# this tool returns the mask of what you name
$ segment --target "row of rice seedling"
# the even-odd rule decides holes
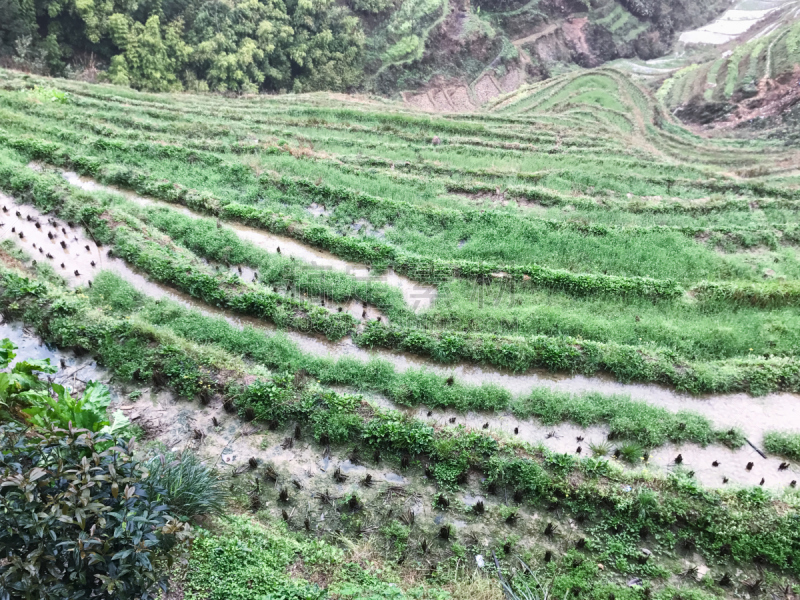
[[[662,381],[696,392],[723,389],[747,389],[757,393],[781,388],[794,389],[792,361],[783,359],[752,359],[732,362],[728,368],[715,365],[688,364],[673,354],[655,350],[559,337],[536,336],[521,338],[427,330],[370,322],[363,331],[356,334],[352,317],[292,300],[263,288],[248,286],[239,282],[236,277],[221,277],[201,267],[188,251],[167,249],[156,231],[150,232],[119,210],[89,202],[87,195],[80,195],[59,213],[86,224],[95,238],[111,245],[115,254],[159,281],[164,282],[205,302],[240,313],[270,320],[279,325],[306,331],[316,331],[336,340],[350,333],[358,345],[366,347],[386,347],[428,356],[439,362],[468,361],[521,371],[537,367],[559,370],[590,372],[605,370],[624,380]],[[59,208],[59,203],[73,194],[48,185],[46,178],[37,174],[19,175],[12,168],[3,173],[4,185],[13,192],[30,194],[41,208]]]
[[[314,192],[316,200],[324,203],[343,199],[348,197],[356,201],[362,211],[367,206],[381,203],[381,199],[360,194],[353,195],[348,189],[330,189],[324,194],[325,188],[315,185],[310,182],[296,181],[288,181],[289,185],[300,185],[303,190]],[[155,185],[147,184],[139,178],[139,182],[135,185],[131,185],[131,181],[126,182],[125,178],[131,178],[132,174],[117,170],[115,177],[108,177],[114,183],[122,183],[139,191],[149,193],[158,197],[162,197],[167,194],[166,199],[175,200],[175,191],[168,181],[155,183]],[[384,248],[379,255],[375,255],[373,251],[362,252],[360,256],[354,256],[351,251],[347,257],[365,262],[380,262],[389,259],[394,260],[401,269],[410,269],[423,273],[433,268],[435,273],[441,272],[443,267],[429,261],[424,267],[410,267],[408,261],[400,260],[395,257]],[[783,285],[780,290],[776,287],[775,292],[768,292],[764,285],[759,288],[736,288],[747,294],[758,294],[752,297],[753,301],[764,302],[786,302],[787,286]],[[489,263],[483,266],[471,276],[478,274],[484,276],[498,272],[513,274],[518,271],[508,266]],[[344,244],[356,247],[370,244],[370,242],[361,242],[357,239],[345,238],[339,240],[339,236],[329,235],[327,244],[323,246],[327,249],[334,250],[331,244],[340,246]],[[447,218],[451,229],[453,224],[453,218],[457,218],[464,214],[451,211],[438,211],[435,220],[444,223],[442,219]],[[463,262],[448,268],[451,272],[455,269],[463,276],[470,277],[470,268],[473,272],[475,267],[468,267],[468,263]],[[134,147],[140,150],[151,151],[151,149],[163,156],[165,152],[184,152],[179,149],[166,149],[162,147],[145,147],[138,144]],[[35,150],[31,157],[41,157],[45,154],[52,155],[56,151],[50,148],[45,151]],[[717,290],[721,289],[714,286],[703,286],[699,289],[707,296],[710,290]],[[534,277],[535,272],[529,268],[524,268],[518,274]],[[396,211],[402,207],[396,204],[382,209]],[[218,162],[216,157],[209,155],[208,160],[212,162]],[[93,175],[97,170],[96,164],[88,172]],[[27,142],[19,142],[16,146],[25,145],[31,145]],[[225,175],[230,177],[230,171],[226,166]],[[732,297],[745,297],[740,294],[733,294]],[[243,171],[236,171],[237,174],[246,175]],[[729,287],[725,294],[732,293]],[[315,243],[319,244],[319,235]],[[82,161],[77,158],[77,164]],[[756,297],[765,299],[759,301]],[[366,200],[368,205],[363,205]],[[496,229],[497,223],[493,222]],[[217,207],[211,207],[215,211]],[[288,228],[284,226],[283,231]]]
[[[458,489],[469,479],[462,476],[471,470],[485,477],[486,494],[496,494],[498,489],[511,490],[517,503],[536,506],[543,503],[593,522],[593,536],[612,536],[612,540],[630,538],[634,555],[642,537],[653,535],[656,541],[667,538],[666,547],[687,536],[696,541],[690,546],[709,560],[725,558],[740,563],[758,558],[767,569],[795,569],[794,545],[784,543],[796,534],[794,514],[757,487],[753,493],[701,490],[681,471],[655,486],[649,476],[623,475],[624,489],[620,490],[620,474],[607,461],[601,458],[577,458],[534,449],[484,433],[461,428],[439,429],[399,413],[360,405],[360,399],[316,388],[300,389],[289,375],[262,376],[248,383],[222,376],[217,363],[225,357],[204,353],[161,329],[112,316],[88,307],[85,301],[3,267],[0,292],[4,301],[14,299],[8,315],[24,319],[50,342],[63,346],[79,346],[103,356],[106,366],[119,377],[154,378],[186,395],[196,396],[196,390],[209,388],[223,397],[224,406],[239,412],[245,419],[297,424],[301,431],[309,429],[316,444],[361,444],[376,456],[400,457],[404,465],[418,459],[441,488],[437,505],[443,510],[448,508],[447,492]],[[513,526],[519,515],[511,508],[503,518]],[[543,529],[548,536],[555,534],[552,523]],[[682,517],[695,511],[704,518]]]
[[[571,419],[583,425],[611,424],[613,432],[622,438],[635,440],[650,448],[670,441],[676,443],[688,441],[701,444],[720,442],[737,447],[741,445],[741,434],[731,437],[727,430],[715,431],[709,420],[690,412],[678,414],[618,395],[580,394],[576,396],[537,389],[530,396],[524,395],[516,399],[506,390],[490,384],[477,386],[460,383],[456,378],[416,369],[398,372],[391,363],[378,358],[366,363],[358,359],[320,357],[304,353],[292,342],[279,336],[265,336],[264,332],[252,328],[240,329],[221,318],[207,317],[168,301],[152,301],[141,295],[128,283],[109,272],[97,277],[89,293],[90,301],[97,307],[110,307],[128,316],[135,306],[136,317],[197,343],[218,345],[226,351],[246,358],[277,372],[296,372],[302,369],[325,385],[346,386],[381,394],[401,405],[462,410],[497,411],[513,408],[514,413],[524,418],[535,416],[549,425]],[[539,404],[543,402],[556,403],[556,398],[568,398],[575,403],[584,402],[584,408],[572,410],[569,416],[551,415]],[[657,431],[651,427],[654,421],[662,423]]]

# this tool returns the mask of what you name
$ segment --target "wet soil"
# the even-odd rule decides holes
[[[385,351],[367,351],[358,347],[349,339],[333,342],[295,332],[286,332],[287,336],[305,352],[337,359],[346,355],[366,361],[376,357],[391,362],[397,371],[419,368],[445,375],[454,375],[460,382],[478,385],[491,382],[520,396],[540,386],[576,393],[592,391],[608,394],[623,394],[672,411],[689,410],[705,415],[719,428],[740,427],[754,444],[760,444],[764,433],[770,430],[800,430],[800,411],[796,410],[798,396],[791,394],[773,394],[757,399],[741,393],[695,398],[653,385],[619,383],[609,378],[534,372],[519,375],[468,365],[442,366],[432,364],[419,357]],[[258,320],[232,316],[164,286],[153,283],[118,259],[109,257],[77,227],[70,228],[64,222],[53,223],[30,206],[16,205],[9,196],[0,196],[0,204],[6,205],[5,224],[0,230],[0,239],[11,238],[39,260],[50,262],[71,286],[86,285],[101,268],[111,270],[150,297],[159,298],[166,297],[209,316],[221,316],[237,327],[252,326],[271,336],[277,330]],[[716,446],[705,448],[685,445],[681,447],[666,446],[652,452],[648,468],[673,468],[675,455],[683,453],[683,466],[694,471],[700,481],[709,486],[722,485],[722,477],[728,477],[731,483],[758,484],[763,477],[767,487],[781,488],[796,478],[795,467],[781,473],[777,469],[780,459],[762,459],[748,446],[735,451]],[[515,427],[519,428],[521,438],[532,443],[543,443],[555,451],[575,453],[579,444],[575,443],[578,436],[586,438],[581,452],[588,451],[588,442],[603,441],[609,432],[602,428],[584,430],[568,425],[548,428],[516,420],[510,415],[467,415],[457,419],[477,429],[489,421],[490,428],[512,433]],[[744,467],[751,460],[758,466],[749,472]],[[434,412],[434,419],[444,420],[444,413]],[[711,467],[712,461],[719,461],[722,467]],[[417,412],[427,414],[427,408],[420,408]]]
[[[148,438],[160,440],[170,450],[195,449],[222,466],[240,467],[252,455],[260,456],[260,460],[280,465],[296,479],[309,480],[319,473],[328,473],[334,461],[308,451],[308,444],[280,447],[287,435],[269,432],[265,426],[244,423],[235,415],[227,415],[219,400],[206,406],[176,399],[170,391],[143,389],[143,399],[133,403],[125,400],[119,386],[112,386],[112,411],[119,408],[137,425],[143,428]],[[783,472],[778,470],[781,459],[774,457],[764,459],[748,446],[734,451],[717,445],[704,448],[691,443],[679,446],[669,445],[653,450],[647,462],[633,466],[618,462],[621,467],[658,473],[677,468],[694,471],[699,482],[708,487],[724,486],[723,477],[730,479],[727,485],[757,485],[764,478],[764,487],[781,490],[797,477],[797,469],[793,466]],[[509,413],[457,413],[418,407],[410,409],[399,408],[405,413],[439,428],[463,426],[544,447],[555,452],[584,456],[592,455],[590,443],[603,443],[608,437],[608,427],[583,428],[567,423],[547,427],[533,420],[518,419]],[[0,337],[8,337],[19,347],[18,355],[23,358],[50,359],[53,365],[65,364],[53,379],[58,383],[64,383],[78,392],[91,380],[109,382],[112,377],[91,358],[49,347],[19,323],[1,323]],[[394,485],[409,484],[408,477],[392,470],[373,470],[368,471],[376,481]],[[364,478],[368,469],[351,461],[341,460],[336,463],[344,473]],[[276,439],[275,445],[265,452],[261,441],[257,454],[250,437],[256,434]],[[393,409],[399,407],[383,397],[371,395],[366,400],[379,407]],[[328,484],[331,490],[343,491],[347,486]],[[673,462],[679,452],[684,462],[679,466]],[[755,466],[749,472],[745,467],[751,460]],[[215,417],[221,425],[217,428],[212,424]],[[721,463],[714,468],[713,461]]]
[[[640,471],[665,472],[678,468],[694,472],[696,479],[706,487],[713,488],[728,485],[759,485],[762,478],[766,481],[763,486],[774,489],[782,489],[798,478],[799,469],[794,466],[781,472],[778,468],[784,459],[769,456],[766,460],[747,444],[736,451],[719,445],[704,447],[695,444],[669,444],[649,451],[649,458],[633,466],[617,460],[624,468]],[[534,420],[519,419],[510,413],[481,413],[471,412],[464,414],[428,408],[423,406],[404,410],[409,415],[439,427],[463,425],[471,429],[496,433],[534,445],[541,445],[552,451],[580,456],[593,456],[589,444],[601,444],[608,439],[609,427],[597,426],[584,428],[568,423],[546,426]],[[398,408],[392,402],[376,396],[369,396],[370,401],[387,408]],[[609,459],[614,460],[610,453],[620,445],[610,441]],[[677,465],[674,458],[682,454],[682,463]],[[761,437],[752,437],[754,443],[760,444]],[[746,467],[750,461],[755,464],[749,472]],[[449,422],[455,416],[455,423]]]
[[[270,253],[276,253],[299,260],[314,268],[346,273],[362,281],[382,282],[399,289],[402,293],[407,305],[414,310],[428,309],[435,300],[437,291],[435,287],[418,283],[398,274],[391,269],[381,276],[372,276],[368,266],[343,260],[329,253],[312,248],[288,237],[272,234],[263,230],[250,227],[233,222],[226,222],[226,226],[233,230],[242,239]],[[103,191],[120,194],[141,206],[162,206],[179,211],[183,214],[198,218],[202,216],[187,208],[140,196],[129,191],[114,187],[102,185],[88,177],[81,177],[76,173],[67,171],[62,173],[68,182],[87,191]],[[311,208],[318,211],[319,207],[315,204]]]

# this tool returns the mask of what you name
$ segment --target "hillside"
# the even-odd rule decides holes
[[[540,79],[576,66],[594,67],[619,57],[655,58],[669,51],[679,32],[703,25],[725,10],[726,0],[703,3],[669,0],[492,0],[472,4],[467,0],[364,0],[270,3],[261,1],[224,3],[202,0],[124,5],[97,3],[6,0],[0,7],[4,18],[0,28],[0,64],[37,73],[91,80],[99,79],[150,91],[192,90],[246,93],[256,91],[362,90],[387,95],[454,82],[469,85],[485,75],[497,79],[505,92],[528,80]]]
[[[659,98],[676,117],[705,135],[747,138],[758,137],[796,145],[798,141],[797,103],[800,98],[800,56],[798,49],[800,8],[795,2],[782,0],[751,2],[746,0],[735,4],[715,21],[695,31],[686,32],[680,36],[680,43],[672,53],[658,60],[635,63],[617,63],[618,67],[629,71],[655,89]]]
[[[124,416],[146,457],[174,452],[203,461],[228,496],[190,520],[195,537],[184,562],[151,567],[172,584],[168,598],[487,598],[554,598],[658,600],[764,597],[795,598],[800,582],[800,537],[796,462],[800,460],[800,227],[800,155],[777,140],[705,139],[683,127],[656,98],[619,69],[601,67],[557,75],[488,99],[481,112],[433,114],[385,97],[328,93],[262,95],[155,93],[0,70],[0,308],[0,332],[36,358],[52,358],[56,376],[75,385],[93,378],[111,382],[109,413]],[[0,543],[0,577],[10,577],[13,549]],[[202,505],[206,484],[187,483]],[[20,450],[2,433],[5,456]]]

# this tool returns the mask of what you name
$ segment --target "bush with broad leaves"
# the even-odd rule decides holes
[[[148,599],[166,587],[163,572],[182,542],[190,536],[190,528],[169,514],[168,507],[157,501],[154,486],[141,484],[148,476],[146,466],[133,458],[130,447],[124,441],[83,429],[56,429],[34,432],[16,423],[0,425],[0,598],[51,599],[61,598]]]

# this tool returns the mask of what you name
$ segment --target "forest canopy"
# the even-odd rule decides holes
[[[367,91],[390,95],[402,90],[424,88],[438,81],[476,82],[486,72],[501,78],[513,70],[525,70],[525,78],[536,79],[575,65],[596,66],[621,57],[652,59],[669,51],[678,33],[708,23],[726,8],[730,0],[709,0],[703,4],[690,0],[582,0],[566,4],[521,0],[0,0],[0,65],[45,75],[109,82],[148,91],[174,91],[250,93],[260,92]],[[539,45],[527,44],[521,50],[513,43],[547,27],[571,23],[573,18],[582,18],[586,48],[562,43],[562,33]]]
[[[93,65],[96,61],[108,69],[102,76],[115,83],[152,91],[168,91],[182,89],[248,92],[289,90],[297,92],[323,89],[344,90],[356,86],[362,79],[362,60],[365,37],[359,21],[346,7],[335,4],[333,0],[246,0],[230,2],[211,0],[0,0],[0,55],[28,64],[36,64],[39,70],[54,75],[66,75],[72,64]]]

